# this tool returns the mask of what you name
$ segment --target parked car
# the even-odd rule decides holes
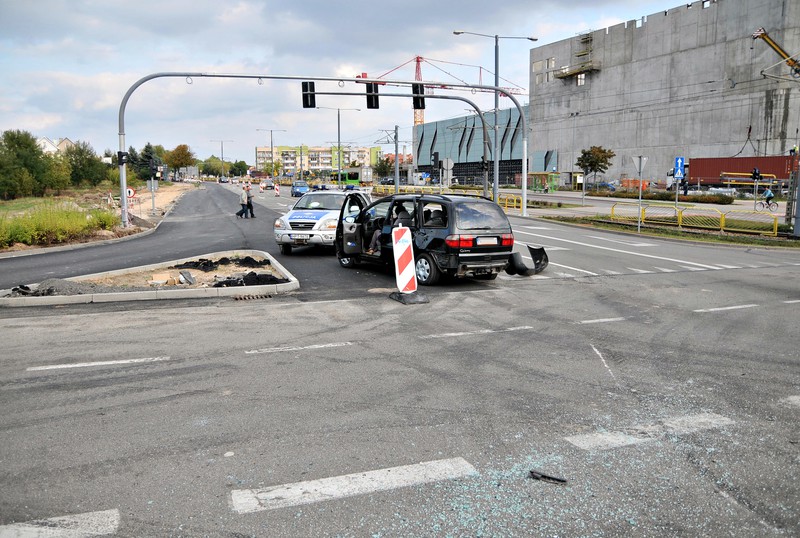
[[[303,180],[296,180],[292,182],[290,193],[291,197],[299,197],[305,194],[309,191],[309,185]]]
[[[417,281],[421,285],[434,285],[442,276],[455,277],[471,277],[492,280],[508,265],[514,242],[511,226],[501,207],[492,201],[482,197],[465,195],[404,194],[389,196],[367,206],[358,197],[348,195],[339,216],[336,231],[335,246],[339,265],[350,268],[361,262],[394,265],[391,231],[400,222],[411,229]]]
[[[291,254],[292,248],[298,246],[332,246],[340,211],[347,195],[342,191],[314,191],[303,195],[287,213],[274,221],[273,232],[282,254],[287,255]],[[372,198],[367,193],[360,191],[351,191],[351,196],[360,201],[360,206],[356,207],[354,211],[370,203]]]

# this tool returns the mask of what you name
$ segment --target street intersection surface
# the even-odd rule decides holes
[[[256,221],[236,220],[236,190],[214,185],[186,196],[155,233],[137,240],[52,254],[0,260],[0,283],[24,272],[59,275],[155,258],[170,259],[235,248],[267,249],[302,282],[299,292],[254,301],[194,300],[1,309],[3,348],[0,375],[0,537],[17,536],[795,536],[800,532],[800,358],[796,341],[800,297],[800,253],[791,250],[700,245],[562,225],[533,218],[511,218],[519,252],[525,243],[546,246],[551,265],[536,277],[501,276],[494,282],[458,282],[422,289],[430,303],[407,306],[390,299],[394,275],[372,268],[342,269],[330,252],[298,249],[281,257],[270,234],[272,219],[291,202],[268,193],[257,198]]]

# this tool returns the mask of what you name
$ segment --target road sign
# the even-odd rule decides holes
[[[413,252],[411,229],[403,226],[392,229],[393,250],[395,265],[396,277],[396,281],[398,289],[401,293],[413,293],[417,291],[417,285]]]
[[[129,187],[126,190],[126,195],[128,198],[132,198],[134,197],[136,193],[134,189]]]
[[[684,164],[685,160],[684,157],[675,157],[675,163],[673,176],[676,180],[679,179],[684,179]]]

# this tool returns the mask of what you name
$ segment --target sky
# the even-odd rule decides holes
[[[225,161],[255,162],[255,146],[284,145],[335,146],[340,139],[343,145],[382,146],[387,153],[394,153],[393,132],[398,125],[399,152],[410,153],[413,119],[411,98],[380,97],[380,109],[367,109],[365,96],[317,95],[317,109],[302,109],[301,80],[306,77],[351,78],[366,73],[368,77],[414,81],[417,55],[424,58],[421,67],[423,81],[493,85],[495,66],[494,36],[538,38],[536,43],[523,39],[499,39],[500,86],[521,88],[520,104],[527,104],[529,49],[687,4],[671,0],[511,0],[496,2],[469,0],[383,2],[299,0],[292,2],[272,0],[0,0],[0,131],[23,129],[38,137],[88,142],[98,154],[120,149],[120,107],[124,96],[141,78],[157,73],[202,73],[300,77],[291,79],[162,76],[141,84],[130,95],[124,114],[124,147],[142,148],[149,142],[170,149],[186,143],[200,160],[224,153]],[[467,105],[460,101],[426,100],[425,122],[467,115]],[[316,91],[364,93],[363,84],[317,81]],[[447,89],[433,92],[472,98],[483,111],[493,109],[493,92],[466,94]],[[411,93],[407,87],[380,86],[385,93]],[[490,36],[453,35],[454,29]],[[502,98],[500,108],[511,108],[511,100]]]

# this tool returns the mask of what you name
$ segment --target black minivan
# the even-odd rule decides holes
[[[455,277],[470,277],[492,280],[508,265],[514,243],[511,226],[502,208],[489,199],[477,196],[446,194],[396,194],[381,199],[367,206],[358,197],[348,197],[342,207],[336,232],[335,247],[340,266],[351,267],[361,262],[394,265],[391,235],[392,227],[400,225],[409,227],[412,233],[417,281],[422,285],[434,285],[442,276]]]

